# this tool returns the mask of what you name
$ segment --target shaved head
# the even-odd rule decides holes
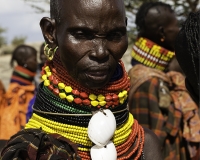
[[[116,5],[120,6],[124,13],[124,17],[125,16],[125,12],[124,1],[122,0],[69,0],[65,1],[61,0],[50,0],[50,15],[52,19],[56,19],[54,20],[59,24],[61,21],[61,17],[60,13],[62,9],[62,4],[67,2],[72,10],[74,5],[74,7],[80,7],[80,3],[81,5],[85,5],[84,8],[87,8],[87,5],[90,4],[90,8],[88,9],[92,10],[91,6],[93,6],[95,9],[98,5],[99,8],[101,6],[102,9],[106,9],[104,8],[109,5],[110,10],[111,9],[115,7],[112,6],[118,4]],[[110,3],[111,5],[110,1],[113,1],[111,6]],[[113,3],[114,2],[116,3]],[[96,13],[96,10],[95,11]]]

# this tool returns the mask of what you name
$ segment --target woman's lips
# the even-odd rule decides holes
[[[109,73],[108,69],[104,70],[96,70],[92,69],[94,70],[88,70],[86,73],[86,74],[88,78],[93,80],[97,82],[100,82],[105,81]]]

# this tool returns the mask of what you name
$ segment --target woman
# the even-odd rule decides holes
[[[0,105],[0,139],[3,140],[8,140],[12,135],[16,133],[23,128],[26,122],[26,114],[29,100],[33,97],[35,86],[33,83],[37,65],[36,55],[37,53],[36,49],[30,46],[26,45],[18,45],[20,46],[16,47],[12,54],[11,63],[12,68],[15,62],[18,64],[15,66],[11,77],[10,84],[6,93],[2,94],[2,99]]]
[[[25,127],[29,132],[32,128],[41,129],[49,135],[56,133],[70,140],[78,147],[78,151],[73,150],[74,155],[83,159],[107,159],[111,160],[122,159],[150,159],[161,160],[160,149],[158,139],[150,130],[142,128],[127,110],[127,96],[129,88],[129,79],[125,70],[123,64],[120,60],[127,48],[126,20],[123,0],[73,0],[63,1],[51,0],[51,18],[42,18],[40,24],[46,44],[44,49],[49,60],[43,68],[42,75],[44,82],[40,85],[33,108],[33,115]],[[1,153],[3,158],[10,153],[6,148]],[[42,152],[38,149],[37,155],[38,159],[42,156]],[[57,154],[57,152],[50,153],[47,151],[44,153]],[[63,148],[69,152],[69,149]],[[13,146],[11,141],[9,144]]]

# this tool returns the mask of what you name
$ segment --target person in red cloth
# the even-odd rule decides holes
[[[12,67],[14,66],[14,69],[11,78],[9,86],[6,92],[2,94],[1,95],[2,99],[0,103],[0,140],[7,140],[14,134],[21,130],[24,126],[26,122],[26,115],[28,104],[28,103],[33,96],[35,88],[35,86],[33,83],[34,78],[37,66],[37,61],[36,57],[37,53],[36,49],[28,45],[19,45],[19,46],[15,48],[12,54],[11,62],[10,63]],[[15,67],[14,64],[15,61],[17,65]]]
[[[51,18],[45,17],[41,19],[40,24],[45,41],[44,51],[48,58],[41,72],[43,81],[39,86],[35,102],[33,106],[33,114],[26,125],[24,129],[10,139],[1,153],[1,160],[20,158],[35,160],[41,160],[47,157],[52,160],[59,159],[68,159],[97,160],[101,159],[110,160],[153,160],[162,160],[161,149],[158,138],[151,130],[141,127],[129,112],[127,107],[130,84],[130,80],[121,59],[127,48],[128,44],[127,31],[126,32],[127,19],[125,15],[124,0],[51,0],[50,4]],[[62,143],[56,144],[56,142],[60,142],[62,138]],[[72,147],[68,146],[76,146],[76,150]]]

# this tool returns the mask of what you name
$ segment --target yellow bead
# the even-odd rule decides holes
[[[105,97],[104,96],[100,94],[99,96],[98,94],[98,98],[97,98],[100,102],[105,100]]]
[[[65,84],[63,83],[58,83],[59,90],[60,89],[64,89],[65,88]]]
[[[50,72],[46,72],[47,77],[51,76],[53,74]]]
[[[50,85],[50,81],[49,80],[45,80],[44,83],[45,86],[49,86]]]
[[[121,91],[118,95],[119,98],[122,98],[124,95]]]
[[[128,92],[125,90],[123,90],[122,93],[125,97],[126,96]]]
[[[120,104],[123,104],[124,102],[124,98],[120,98],[122,99],[119,99]]]
[[[69,96],[66,96],[66,99],[69,101],[67,102],[71,102],[75,99],[74,98],[72,95],[67,95]]]
[[[47,75],[45,74],[43,75],[42,76],[42,80],[47,80]]]
[[[90,94],[89,97],[89,99],[93,101],[96,100],[97,96],[93,94]]]
[[[65,89],[65,90],[67,93],[71,93],[72,92],[72,88],[70,86],[66,86]]]
[[[47,72],[51,71],[50,70],[49,66],[47,66],[43,69]]]
[[[106,101],[100,101],[99,104],[101,106],[105,106],[106,105]]]
[[[128,97],[128,95],[125,95],[124,98],[125,101]]]
[[[60,98],[62,99],[66,98],[66,94],[64,93],[59,93]]]
[[[91,101],[91,105],[95,107],[99,104],[98,101]]]

